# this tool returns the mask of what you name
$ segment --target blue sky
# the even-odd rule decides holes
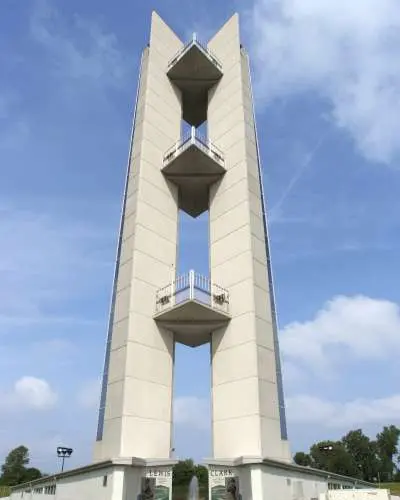
[[[184,40],[195,30],[205,40],[236,10],[241,13],[243,41],[252,58],[260,143],[263,162],[282,350],[289,431],[293,451],[306,448],[317,439],[339,437],[351,428],[361,426],[372,435],[385,424],[400,424],[399,364],[400,332],[398,261],[400,242],[400,118],[400,8],[396,0],[336,0],[281,0],[225,1],[163,0],[144,2],[68,1],[2,0],[0,4],[0,376],[0,454],[21,443],[29,445],[34,464],[50,472],[56,469],[55,447],[60,444],[72,446],[75,450],[70,466],[89,462],[95,433],[98,395],[120,207],[140,53],[147,42],[151,9],[155,8]],[[176,372],[176,446],[178,456],[210,456],[208,349],[178,349]],[[206,218],[194,222],[182,219],[181,269],[206,269]]]

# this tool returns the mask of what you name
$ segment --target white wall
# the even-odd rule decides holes
[[[240,489],[242,496],[242,500],[319,500],[320,495],[328,491],[328,483],[333,483],[349,487],[352,487],[352,480],[340,482],[338,479],[327,479],[317,475],[305,474],[300,471],[293,471],[284,469],[274,468],[270,466],[256,464],[247,466],[237,467],[236,471],[239,477]]]
[[[12,500],[46,500],[122,500],[124,492],[124,471],[122,467],[120,468],[106,468],[62,478],[57,483],[55,495],[43,494],[35,494],[33,489],[40,486],[50,484],[54,484],[52,480],[48,483],[34,484],[31,494],[21,490],[14,491],[9,499]],[[103,486],[103,477],[107,475],[107,485]]]

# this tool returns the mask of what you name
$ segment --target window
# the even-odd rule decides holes
[[[108,476],[106,475],[104,475],[103,478],[103,487],[107,487],[108,480]]]

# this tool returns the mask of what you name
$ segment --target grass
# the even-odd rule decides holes
[[[390,490],[391,494],[396,495],[400,495],[400,482],[395,482],[391,483],[381,483],[380,486],[381,488],[388,489]]]

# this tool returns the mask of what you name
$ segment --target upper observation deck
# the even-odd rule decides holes
[[[215,55],[207,48],[207,45],[202,43],[193,34],[193,39],[172,58],[168,65],[167,74],[170,79],[182,92],[182,99],[183,119],[191,125],[199,127],[207,118],[208,91],[222,78],[222,66]]]
[[[172,146],[164,155],[162,171],[166,178],[175,184],[179,187],[179,207],[188,214],[195,218],[208,209],[209,205],[209,187],[223,176],[226,172],[225,167],[224,155],[220,149],[210,141],[197,134],[193,126],[189,134]]]
[[[196,347],[210,341],[211,333],[215,330],[222,327],[230,320],[229,309],[229,292],[217,284],[211,282],[209,278],[191,271],[189,273],[179,276],[171,283],[159,290],[156,295],[156,311],[154,319],[167,329],[174,332],[176,341],[191,347]]]

